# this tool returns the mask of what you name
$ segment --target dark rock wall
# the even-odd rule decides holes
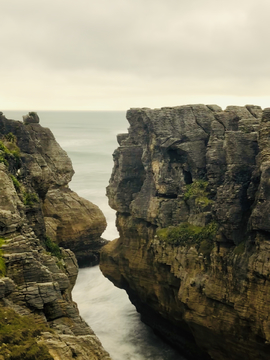
[[[237,107],[231,105],[224,111],[216,105],[190,105],[172,108],[152,109],[132,109],[127,112],[127,118],[130,124],[129,133],[118,137],[120,146],[114,153],[114,168],[107,192],[110,204],[117,212],[117,227],[121,237],[103,248],[101,258],[101,268],[104,274],[118,286],[124,288],[142,315],[142,319],[169,341],[197,359],[202,356],[220,360],[231,359],[268,359],[270,351],[270,324],[268,317],[270,310],[269,296],[270,292],[269,276],[270,266],[269,188],[270,150],[269,136],[270,122],[270,110],[254,106]],[[159,236],[156,230],[184,224],[193,229],[202,229],[214,223],[217,230],[210,247],[206,248],[207,241],[199,244],[187,239],[186,243],[180,241],[173,243]],[[187,195],[195,184],[203,184],[204,189]],[[192,342],[198,345],[200,356]]]

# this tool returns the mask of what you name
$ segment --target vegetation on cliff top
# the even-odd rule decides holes
[[[188,244],[191,245],[193,244],[197,246],[198,251],[204,255],[209,255],[213,247],[216,234],[218,229],[218,224],[213,221],[203,227],[193,225],[189,223],[183,223],[178,226],[171,226],[167,228],[159,229],[157,231],[157,235],[158,239],[165,242],[175,246],[183,246]]]
[[[0,359],[21,360],[53,360],[53,357],[49,353],[47,348],[43,345],[37,343],[37,337],[41,335],[42,332],[52,331],[43,324],[36,323],[34,319],[28,316],[20,316],[12,309],[4,307],[0,307]]]

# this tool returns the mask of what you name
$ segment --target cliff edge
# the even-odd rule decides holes
[[[127,112],[127,118],[130,124],[129,132],[118,136],[119,147],[114,153],[114,167],[107,193],[111,207],[117,211],[117,227],[121,237],[102,248],[100,270],[116,285],[125,289],[145,322],[162,336],[194,359],[234,360],[245,359],[268,359],[270,351],[270,216],[270,185],[269,181],[270,167],[270,110],[250,105],[244,107],[230,106],[224,111],[216,105],[188,105],[179,107],[156,109],[132,109]]]
[[[66,154],[57,143],[49,129],[43,128],[36,113],[30,113],[24,118],[24,122],[9,120],[0,112],[0,285],[0,359],[64,359],[97,360],[110,359],[109,355],[103,348],[93,332],[80,316],[76,304],[72,301],[71,292],[78,274],[78,265],[74,252],[64,248],[72,247],[77,253],[78,259],[87,263],[96,262],[100,248],[103,243],[99,236],[107,225],[103,215],[96,206],[81,198],[67,187],[73,173],[71,162]],[[81,240],[84,246],[76,246]],[[64,246],[59,248],[58,244]]]

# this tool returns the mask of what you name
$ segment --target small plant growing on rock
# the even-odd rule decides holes
[[[195,180],[193,183],[186,185],[186,191],[184,194],[184,199],[187,200],[193,196],[199,197],[202,196],[207,196],[208,194],[206,191],[207,185],[208,187],[208,182],[203,180]]]
[[[203,180],[195,180],[193,183],[186,185],[186,191],[184,194],[184,200],[187,201],[191,198],[195,197],[195,204],[198,209],[199,210],[203,211],[203,209],[207,206],[213,202],[209,198],[209,194],[207,191],[208,182]]]
[[[36,323],[34,319],[28,316],[20,316],[12,309],[0,306],[0,359],[25,360],[32,360],[36,359],[43,360],[53,360],[53,357],[49,353],[47,348],[43,345],[37,342],[37,337],[41,335],[44,332],[51,332],[53,331],[43,324]]]
[[[24,205],[32,207],[34,204],[38,202],[38,198],[36,194],[34,193],[24,192],[23,197],[23,201]]]
[[[56,256],[60,261],[62,258],[62,256],[61,251],[59,247],[56,243],[52,241],[50,237],[46,236],[45,242],[46,250],[52,254],[50,255]]]
[[[12,134],[15,137],[11,139],[13,140],[12,141],[8,141],[5,136],[4,139],[4,141],[0,141],[0,162],[3,162],[7,167],[9,164],[7,158],[10,157],[14,157],[18,163],[20,160],[20,150],[18,146],[16,144],[16,137]]]
[[[9,153],[9,151],[2,141],[0,141],[0,150],[4,153]]]
[[[167,228],[159,229],[157,231],[157,237],[161,240],[166,242],[172,245],[184,245],[190,242],[194,242],[197,238],[197,237],[201,230],[201,227],[192,225],[188,223],[182,223],[181,225],[177,226],[171,226]]]
[[[14,134],[10,132],[11,133],[6,134],[5,137],[7,141],[11,143],[15,143],[17,142],[17,138]]]
[[[17,192],[19,192],[21,188],[21,185],[17,178],[13,175],[10,175],[11,178],[16,191]]]
[[[196,245],[197,250],[204,255],[207,256],[209,255],[214,246],[214,242],[217,232],[218,228],[218,224],[213,221],[203,227],[193,225],[189,223],[183,223],[178,226],[165,228],[157,230],[157,235],[158,239],[165,242],[175,246]]]
[[[5,164],[8,167],[9,164],[6,158],[9,153],[10,153],[9,151],[2,141],[0,141],[0,162]]]
[[[8,161],[6,159],[4,154],[0,152],[0,163],[4,163],[4,164],[7,168],[9,165]]]

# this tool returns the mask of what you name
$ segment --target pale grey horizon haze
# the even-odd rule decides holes
[[[221,106],[255,104],[265,107],[270,106],[270,49],[268,45],[270,5],[269,0],[77,0],[0,0],[1,19],[0,46],[1,53],[0,70],[1,85],[0,94],[1,110],[125,110],[131,107],[146,107],[155,108],[195,103],[217,104]]]

